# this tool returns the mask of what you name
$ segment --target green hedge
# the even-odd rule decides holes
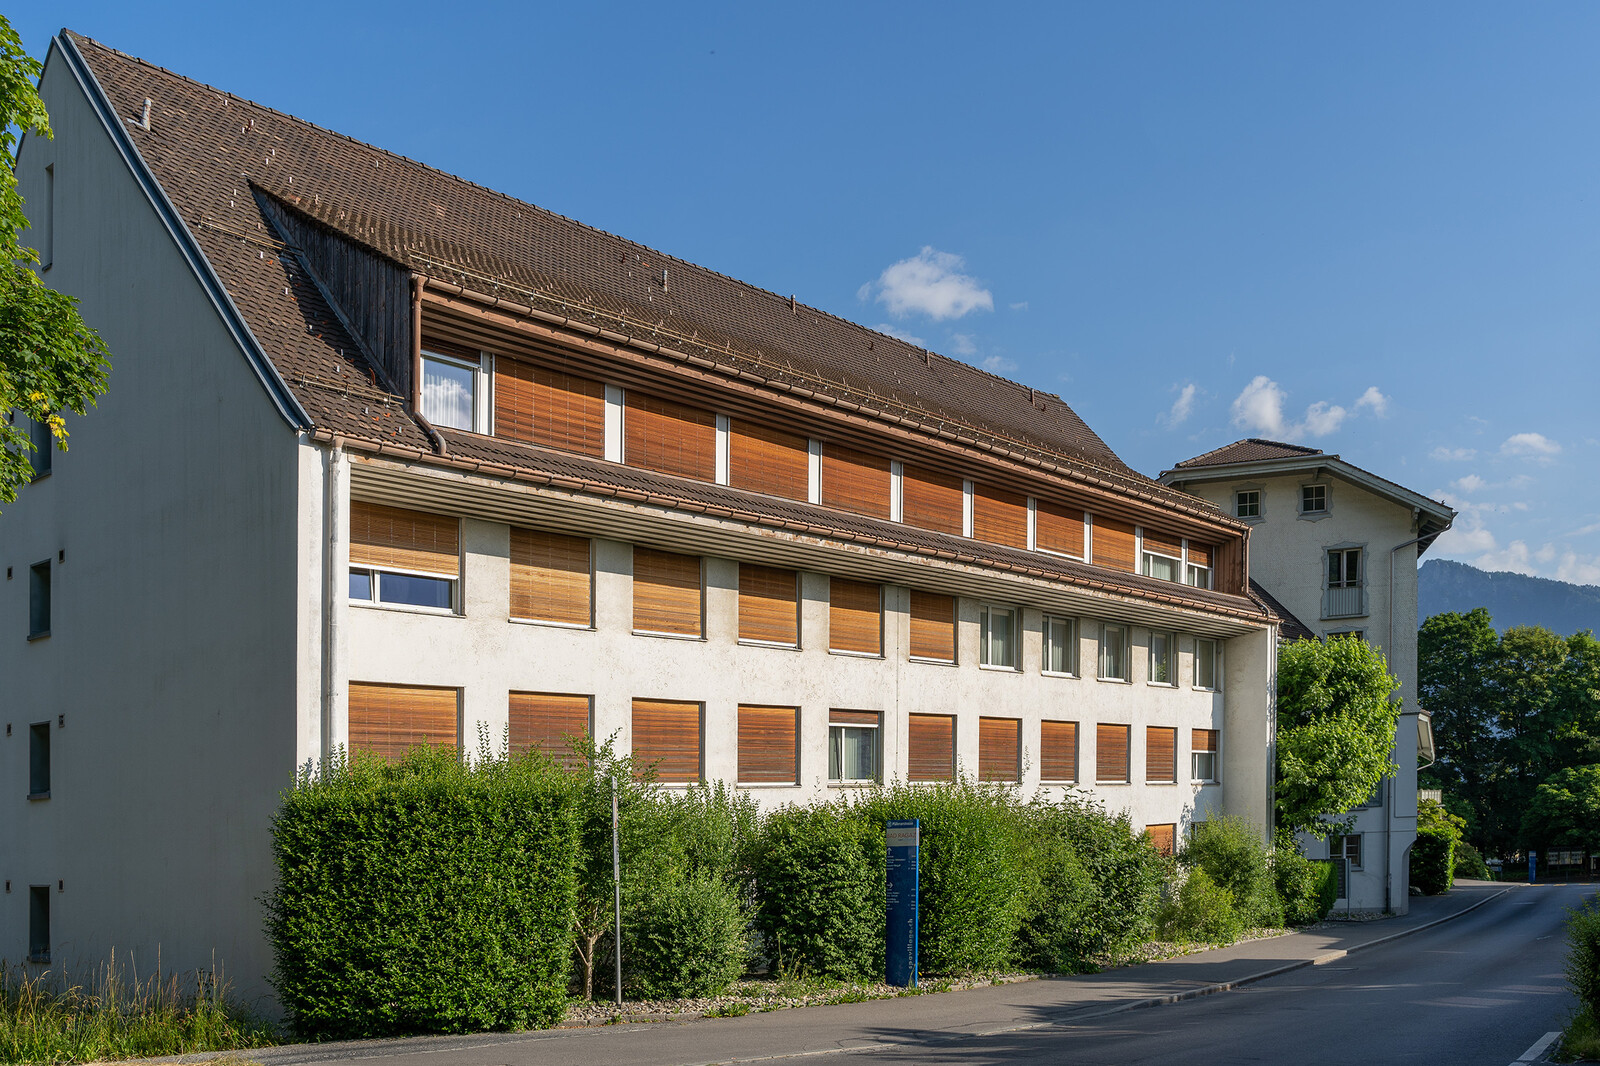
[[[1568,953],[1565,969],[1570,985],[1580,1004],[1580,1009],[1586,1011],[1592,1020],[1600,1023],[1600,901],[1590,900],[1587,905],[1568,912]]]
[[[1337,871],[1332,863],[1313,861],[1305,857],[1291,844],[1282,844],[1274,851],[1273,874],[1278,896],[1283,908],[1285,924],[1291,926],[1309,925],[1322,920],[1333,907],[1337,896]]]
[[[1283,924],[1284,914],[1271,867],[1271,857],[1259,830],[1239,818],[1224,817],[1195,824],[1193,834],[1182,850],[1180,860],[1185,866],[1205,872],[1210,882],[1229,893],[1240,921],[1248,928],[1278,927]]]
[[[538,758],[488,759],[467,766],[452,749],[417,749],[395,766],[362,757],[348,764],[335,761],[319,775],[304,774],[286,796],[272,826],[278,884],[267,900],[268,934],[277,958],[273,982],[289,1021],[300,1036],[318,1039],[550,1026],[560,1020],[565,1010],[573,939],[577,813],[571,786],[551,764]]]
[[[1437,801],[1424,800],[1419,803],[1417,837],[1412,849],[1411,862],[1411,880],[1424,894],[1435,895],[1447,892],[1453,887],[1456,845],[1460,838],[1461,819],[1449,814]]]

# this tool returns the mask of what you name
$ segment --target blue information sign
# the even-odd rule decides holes
[[[918,974],[919,874],[920,819],[888,820],[886,832],[887,857],[886,866],[887,935],[886,954],[886,983],[899,987],[916,987]]]
[[[1531,849],[1528,852],[1528,881],[1531,884],[1536,882],[1537,865],[1537,853]]]

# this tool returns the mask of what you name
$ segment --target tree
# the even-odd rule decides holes
[[[0,503],[10,503],[31,476],[33,445],[26,425],[19,425],[17,415],[48,427],[54,446],[65,451],[67,436],[63,411],[82,415],[105,390],[110,357],[99,335],[83,322],[75,299],[45,287],[34,268],[40,262],[34,249],[21,243],[21,232],[28,227],[15,175],[15,156],[20,130],[51,138],[47,112],[34,84],[42,67],[25,52],[11,24],[0,15]]]
[[[1276,806],[1280,831],[1301,831],[1325,837],[1344,830],[1349,819],[1337,819],[1364,803],[1385,777],[1394,773],[1393,750],[1400,704],[1390,698],[1400,683],[1389,673],[1382,653],[1359,638],[1337,638],[1326,641],[1301,640],[1282,648],[1279,659]]]
[[[1590,850],[1600,843],[1600,764],[1562,769],[1537,786],[1522,820],[1521,834],[1524,844],[1530,848],[1552,847]]]

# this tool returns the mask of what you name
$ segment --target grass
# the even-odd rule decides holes
[[[1588,1011],[1578,1011],[1563,1033],[1555,1060],[1564,1062],[1585,1061],[1600,1061],[1600,1027]]]
[[[219,974],[198,972],[188,977],[154,975],[142,981],[121,971],[114,958],[96,973],[89,985],[63,985],[48,971],[31,978],[24,972],[0,971],[0,1063],[72,1063],[266,1047],[276,1042],[270,1026],[248,1015],[227,999],[227,986]]]

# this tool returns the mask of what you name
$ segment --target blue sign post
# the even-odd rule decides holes
[[[918,971],[919,877],[920,819],[887,821],[886,899],[887,905],[886,984],[899,987],[916,987]]]
[[[1531,847],[1528,853],[1528,881],[1531,885],[1536,882],[1537,864],[1537,854]]]

